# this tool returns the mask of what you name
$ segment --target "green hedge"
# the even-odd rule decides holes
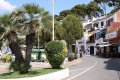
[[[53,69],[54,68],[60,68],[60,66],[63,62],[66,56],[67,52],[66,48],[67,50],[67,48],[65,44],[64,45],[62,41],[55,40],[57,41],[51,41],[46,45],[45,49],[47,53],[46,52],[46,56],[49,62]]]

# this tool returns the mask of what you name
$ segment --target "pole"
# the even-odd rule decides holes
[[[52,0],[52,39],[54,42],[54,0]]]

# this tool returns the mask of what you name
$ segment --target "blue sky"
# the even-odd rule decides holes
[[[52,12],[52,3],[51,5],[52,0],[0,0],[0,14],[7,13],[5,12],[10,12],[14,9],[22,6],[23,4],[28,3],[34,3],[38,4],[46,10],[50,12],[51,14]],[[93,0],[55,0],[55,14],[59,14],[59,12],[61,12],[63,10],[70,9],[76,5],[79,4],[86,4],[90,2],[91,1]],[[108,9],[108,13],[110,10],[111,9]]]

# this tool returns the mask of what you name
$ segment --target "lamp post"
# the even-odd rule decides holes
[[[52,39],[54,42],[54,22],[55,24],[54,17],[54,8],[55,0],[52,0],[52,2],[49,0],[47,0],[51,3],[49,4],[52,4]]]
[[[54,42],[54,4],[55,0],[52,0],[52,39]]]

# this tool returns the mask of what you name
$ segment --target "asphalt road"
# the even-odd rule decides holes
[[[115,59],[107,58],[109,59],[105,58],[99,58],[95,56],[83,56],[83,57],[80,63],[78,64],[73,65],[69,67],[70,72],[70,76],[66,79],[63,80],[120,80],[120,59]]]

